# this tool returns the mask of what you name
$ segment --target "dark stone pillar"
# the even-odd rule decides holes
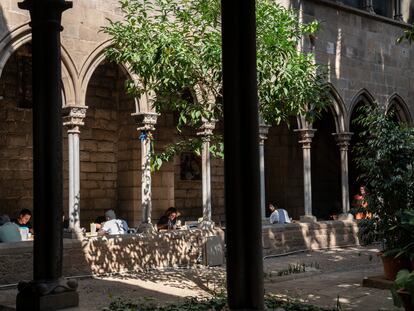
[[[223,72],[224,133],[225,151],[225,196],[226,218],[227,274],[228,304],[231,310],[263,310],[264,306],[262,246],[261,232],[260,181],[258,114],[258,105],[256,71],[256,45],[255,0],[222,0]]]
[[[19,284],[16,304],[17,310],[54,310],[78,305],[78,298],[75,282],[66,284],[61,280],[62,272],[62,187],[62,117],[60,33],[62,29],[61,22],[61,16],[63,11],[71,7],[73,3],[62,0],[27,0],[18,4],[20,8],[30,11],[32,34],[33,88],[33,140],[34,226],[33,281],[27,283],[23,282]]]

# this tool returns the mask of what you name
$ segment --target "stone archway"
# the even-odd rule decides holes
[[[317,120],[313,123],[313,127],[316,131],[312,141],[312,154],[311,158],[312,182],[312,209],[313,215],[320,219],[331,219],[330,216],[342,213],[341,198],[341,162],[339,149],[335,138],[332,134],[336,133],[336,128],[334,118],[330,110],[323,112],[321,118]]]
[[[387,113],[391,111],[394,119],[396,122],[403,123],[410,125],[412,124],[412,120],[411,115],[407,106],[404,100],[397,94],[393,94],[390,98],[388,102],[387,111]]]
[[[131,225],[137,217],[140,192],[135,190],[140,187],[140,181],[138,173],[140,164],[140,153],[138,135],[134,121],[131,115],[135,110],[134,100],[125,93],[124,82],[127,77],[119,66],[104,60],[96,68],[90,77],[85,96],[85,104],[88,108],[80,136],[80,173],[81,225],[85,226],[100,216],[104,215],[104,211],[108,209],[114,209],[120,217],[125,218]]]
[[[349,115],[349,128],[351,133],[353,133],[352,138],[350,143],[349,166],[349,190],[350,200],[352,203],[353,196],[358,193],[359,187],[364,181],[358,180],[358,176],[360,176],[360,172],[355,162],[355,146],[361,142],[360,133],[365,130],[362,126],[356,123],[356,119],[357,119],[363,114],[362,107],[367,106],[373,106],[375,101],[371,94],[367,90],[362,90],[353,99]]]
[[[272,203],[276,204],[281,208],[286,209],[291,217],[298,219],[303,213],[304,200],[303,179],[303,159],[301,147],[298,141],[298,137],[294,130],[297,126],[297,118],[293,117],[290,120],[290,128],[285,124],[274,126],[269,129],[268,137],[264,145],[265,169],[266,203]]]

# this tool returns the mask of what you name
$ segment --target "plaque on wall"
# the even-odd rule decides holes
[[[181,153],[180,166],[180,172],[181,180],[201,180],[202,175],[201,164],[201,158],[195,154],[190,152],[184,152],[186,153]]]

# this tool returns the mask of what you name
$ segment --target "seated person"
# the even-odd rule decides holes
[[[9,217],[7,215],[4,215],[0,216],[0,242],[17,242],[22,240],[19,227],[13,222],[11,222]]]
[[[105,214],[106,220],[98,232],[98,235],[101,236],[106,235],[125,234],[128,232],[129,228],[127,224],[124,220],[118,219],[116,219],[116,215],[114,211],[113,210],[109,210],[105,212]]]
[[[280,209],[272,204],[269,204],[269,207],[268,207],[271,212],[271,214],[269,218],[270,223],[273,224],[278,223],[280,224],[291,223],[291,221],[286,210],[284,209]]]
[[[164,214],[159,220],[157,224],[158,231],[159,230],[165,230],[176,229],[179,223],[177,223],[177,219],[180,214],[177,210],[177,209],[173,207],[169,207]]]
[[[96,229],[98,230],[101,229],[106,220],[106,217],[104,216],[98,216],[95,220]]]
[[[19,214],[19,216],[15,219],[11,220],[20,227],[25,227],[29,228],[30,232],[33,233],[32,226],[30,222],[32,215],[31,211],[28,209],[22,209]]]

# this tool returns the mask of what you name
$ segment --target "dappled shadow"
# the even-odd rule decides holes
[[[358,245],[359,243],[357,235],[358,230],[356,221],[322,221],[313,223],[294,223],[281,225],[267,225],[263,226],[262,236],[263,240],[263,251],[264,255],[269,255],[278,254],[301,250],[305,250],[329,248],[341,246]]]
[[[287,299],[294,299],[324,307],[335,307],[339,304],[345,310],[377,310],[382,308],[393,309],[390,291],[361,287],[363,277],[381,274],[382,270],[380,259],[377,255],[378,248],[371,246],[369,247],[352,247],[340,249],[320,251],[311,251],[287,256],[270,258],[263,261],[266,273],[265,282],[266,293],[276,293],[279,297]],[[298,264],[317,267],[318,273],[307,272],[278,277],[276,272],[285,270],[291,265]]]
[[[153,302],[157,304],[163,304],[181,301],[188,296],[209,296],[208,292],[199,289],[186,280],[185,277],[181,278],[177,276],[174,282],[170,281],[167,285],[162,279],[158,282],[153,282],[148,280],[145,275],[137,274],[136,276],[123,279],[113,277],[97,278],[91,278],[78,280],[79,307],[72,310],[86,310],[90,311],[97,310],[101,310],[105,307],[108,307],[111,302],[119,299],[125,303],[129,301],[137,303],[141,301]],[[14,306],[17,292],[17,288],[16,289],[0,290],[0,305]],[[180,283],[184,283],[188,284],[187,288],[178,287]],[[168,274],[165,275],[164,281],[171,276]],[[164,274],[158,270],[156,274]]]
[[[180,230],[163,232],[151,234],[149,233],[100,237],[92,238],[82,241],[82,246],[85,258],[93,273],[97,274],[130,271],[140,271],[148,269],[171,267],[188,267],[197,264],[199,259],[202,255],[203,247],[206,240],[210,237],[222,234],[221,230],[200,230]]]

